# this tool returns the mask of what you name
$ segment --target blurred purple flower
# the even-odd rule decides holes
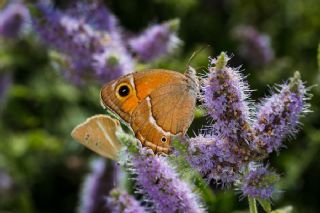
[[[110,33],[117,31],[118,24],[118,20],[104,4],[102,0],[93,0],[89,2],[78,1],[74,1],[73,5],[69,8],[66,10],[66,14],[79,20],[82,22],[89,24],[94,29],[102,31],[106,31]]]
[[[18,37],[28,17],[28,11],[26,7],[23,4],[19,3],[10,3],[6,8],[1,11],[0,12],[0,37],[2,37],[10,39],[14,39]]]
[[[254,27],[250,26],[239,26],[233,31],[234,35],[233,36],[241,42],[241,46],[239,48],[240,54],[250,62],[255,65],[263,65],[267,64],[271,61],[272,61],[274,57],[274,53],[272,48],[271,45],[271,40],[269,36],[265,34],[262,34],[255,29]]]
[[[210,63],[214,66],[209,67],[209,73],[206,79],[204,79],[202,88],[203,92],[203,104],[209,115],[213,120],[212,128],[213,132],[221,138],[226,138],[234,142],[246,140],[250,140],[252,136],[251,132],[250,123],[249,123],[251,114],[249,104],[247,100],[249,90],[247,85],[244,81],[238,70],[226,66],[229,59],[227,57],[223,52],[217,59],[213,59]]]
[[[179,24],[179,20],[173,20],[160,24],[154,25],[148,28],[139,35],[129,40],[129,45],[132,49],[138,56],[139,59],[143,61],[151,61],[157,59],[162,56],[171,52],[179,45],[180,39],[176,36],[176,32]]]
[[[5,170],[1,169],[0,170],[0,199],[2,195],[3,196],[7,196],[10,191],[14,188],[14,183],[12,178]]]
[[[108,34],[103,34],[92,29],[87,23],[81,22],[76,19],[66,15],[60,11],[54,9],[47,6],[42,5],[36,8],[38,13],[33,19],[33,24],[39,35],[44,42],[48,44],[52,47],[59,51],[73,56],[77,58],[82,58],[82,60],[90,60],[90,57],[93,52],[99,52],[103,51],[104,45],[108,43],[110,38]]]
[[[84,81],[92,79],[97,80],[102,83],[105,83],[118,77],[133,71],[133,60],[118,38],[111,37],[116,34],[110,34],[106,31],[101,31],[97,30],[83,20],[71,17],[68,14],[61,11],[52,9],[47,6],[42,5],[35,8],[34,7],[33,24],[35,28],[42,40],[53,48],[64,54],[67,59],[65,70],[72,70],[65,75],[75,83],[82,84]],[[109,64],[111,60],[113,63]]]
[[[296,128],[299,123],[299,117],[307,110],[308,106],[306,102],[306,89],[303,83],[300,79],[300,74],[296,71],[295,75],[291,78],[289,83],[280,86],[279,93],[275,93],[270,97],[264,100],[259,108],[256,120],[253,127],[255,132],[255,138],[253,142],[253,145],[255,149],[269,153],[276,151],[280,148],[282,144],[282,140],[287,136],[296,132]]]
[[[239,178],[239,174],[247,164],[250,156],[250,150],[246,147],[241,147],[238,143],[231,142],[226,139],[216,139],[216,137],[211,135],[199,135],[198,137],[192,138],[188,141],[187,154],[186,158],[191,165],[203,176],[209,181],[213,180],[224,185],[227,184],[227,185],[233,182]]]
[[[107,208],[105,203],[105,199],[109,193],[114,187],[116,183],[117,177],[117,169],[115,163],[108,161],[104,159],[97,159],[92,162],[91,167],[91,173],[87,176],[85,181],[83,185],[81,196],[81,201],[79,209],[79,212],[88,213],[95,213],[106,212]]]
[[[141,188],[141,193],[146,194],[148,198],[152,201],[155,206],[156,211],[160,213],[173,213],[180,212],[189,213],[204,212],[199,202],[198,198],[193,192],[188,184],[179,179],[179,177],[175,170],[168,163],[166,157],[153,154],[152,150],[144,148],[140,148],[140,153],[131,156],[131,160],[133,172],[137,175],[136,179],[138,184]]]
[[[134,197],[130,196],[127,192],[121,191],[118,189],[113,189],[107,199],[107,203],[111,211],[111,213],[147,213],[147,212],[144,207],[140,205],[139,201],[137,201]]]
[[[270,199],[271,197],[275,192],[275,184],[279,181],[279,177],[275,172],[271,171],[269,171],[266,167],[258,166],[254,165],[256,166],[251,166],[250,171],[246,174],[244,176],[242,181],[240,190],[242,191],[243,196],[249,196],[254,198],[263,199]]]
[[[117,47],[113,46],[114,47],[104,48],[106,49],[102,52],[93,56],[93,66],[96,72],[96,75],[101,79],[114,79],[118,77],[119,77],[119,73],[127,74],[122,72],[125,71],[133,71],[133,64],[131,56],[127,54],[126,50],[123,47],[119,46]]]

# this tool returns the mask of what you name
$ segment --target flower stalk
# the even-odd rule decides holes
[[[256,199],[249,196],[248,199],[249,205],[249,209],[250,213],[258,213],[256,202]]]

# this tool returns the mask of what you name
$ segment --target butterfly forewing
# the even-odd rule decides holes
[[[116,113],[125,121],[129,123],[137,138],[141,141],[142,145],[152,148],[156,152],[162,152],[169,153],[170,147],[171,137],[175,135],[184,135],[193,119],[196,97],[194,93],[195,87],[190,81],[187,76],[180,73],[167,70],[155,69],[147,71],[134,73],[120,78],[105,85],[101,91],[101,98],[104,105]]]

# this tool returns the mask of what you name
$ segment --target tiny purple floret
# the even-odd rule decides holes
[[[127,192],[119,190],[120,189],[113,189],[107,199],[107,204],[112,213],[147,213],[147,212],[143,206],[132,196],[127,193]]]
[[[241,188],[244,197],[245,196],[249,196],[255,198],[264,199],[270,199],[275,192],[275,185],[278,181],[279,180],[279,176],[274,172],[269,170],[265,167],[260,166],[255,168],[251,168],[248,174],[244,175]]]

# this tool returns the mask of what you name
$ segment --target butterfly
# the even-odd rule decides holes
[[[119,121],[114,119],[109,116],[105,115],[96,115],[89,118],[84,122],[75,127],[71,133],[71,136],[77,141],[103,157],[114,160],[118,161],[118,156],[123,145],[121,143],[117,137],[116,134],[117,131],[122,131]]]
[[[140,141],[143,146],[151,148],[156,153],[169,153],[171,149],[171,142],[173,138],[185,135],[193,119],[195,110],[197,96],[199,88],[198,81],[195,70],[190,65],[184,74],[170,70],[160,69],[153,69],[132,73],[121,77],[108,83],[102,87],[100,94],[102,105],[120,117],[133,131],[136,138]]]

